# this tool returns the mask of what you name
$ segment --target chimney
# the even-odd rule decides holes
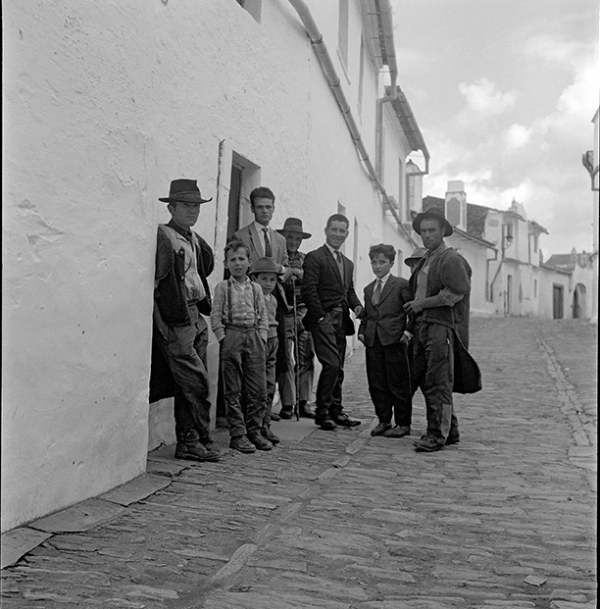
[[[445,214],[447,219],[452,226],[460,229],[466,232],[467,228],[467,206],[465,189],[463,180],[449,180],[445,197]]]

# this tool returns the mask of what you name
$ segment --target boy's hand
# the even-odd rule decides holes
[[[359,306],[355,307],[354,312],[357,318],[360,319],[362,318],[364,311],[364,307],[361,305],[357,305]]]

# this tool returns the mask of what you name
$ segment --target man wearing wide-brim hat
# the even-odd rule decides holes
[[[172,375],[174,402],[176,435],[177,441],[175,458],[202,461],[215,461],[219,459],[219,452],[211,438],[210,423],[209,379],[207,369],[206,351],[208,342],[208,326],[202,315],[211,314],[211,299],[207,278],[214,269],[213,251],[204,239],[190,228],[197,223],[201,205],[213,200],[203,198],[195,180],[178,179],[172,181],[168,197],[158,198],[167,204],[171,219],[168,224],[159,224],[156,259],[154,306],[154,340]],[[168,397],[164,393],[159,397]]]
[[[459,441],[458,421],[455,415],[453,405],[454,343],[458,336],[468,345],[468,328],[471,269],[465,259],[455,250],[444,243],[444,237],[452,234],[453,230],[442,211],[435,207],[418,214],[413,221],[413,229],[420,235],[427,252],[417,265],[410,278],[410,286],[415,296],[414,300],[404,305],[405,310],[413,316],[416,323],[413,350],[413,387],[420,386],[425,398],[427,418],[427,433],[414,443],[417,451],[433,452],[442,449],[444,445],[455,444]]]
[[[309,239],[312,235],[303,230],[302,219],[290,217],[285,220],[283,228],[276,230],[285,237],[291,277],[284,284],[286,299],[289,305],[296,307],[294,324],[294,309],[285,314],[285,338],[283,363],[278,378],[278,383],[282,406],[279,416],[283,419],[292,419],[294,406],[298,397],[299,416],[310,418],[314,418],[314,412],[309,403],[312,392],[314,369],[314,347],[311,334],[303,327],[302,320],[306,314],[306,308],[302,296],[303,265],[305,254],[298,250],[303,240]],[[295,363],[294,351],[294,340],[297,341],[299,362]],[[296,389],[296,372],[298,372],[299,385]],[[294,325],[297,329],[294,336]]]

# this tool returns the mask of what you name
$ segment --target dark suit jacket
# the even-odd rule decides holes
[[[304,273],[302,288],[302,296],[307,308],[307,314],[303,320],[306,327],[316,322],[337,306],[342,306],[345,316],[346,335],[354,334],[354,326],[349,314],[349,310],[362,305],[356,294],[353,283],[353,263],[346,257],[342,255],[344,270],[344,277],[342,282],[336,261],[327,247],[323,246],[306,254],[303,267]]]
[[[373,347],[376,334],[383,346],[399,342],[406,328],[408,318],[402,306],[413,299],[409,284],[407,280],[390,275],[382,291],[379,303],[373,306],[372,299],[376,280],[369,284],[364,290],[365,312],[358,333],[364,335],[364,344],[368,347]]]

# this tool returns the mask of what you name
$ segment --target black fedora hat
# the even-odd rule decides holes
[[[285,220],[284,225],[282,229],[277,229],[277,232],[282,234],[287,233],[297,233],[302,235],[302,239],[309,239],[312,235],[303,231],[302,219],[291,217]]]
[[[412,224],[413,228],[417,234],[421,235],[420,224],[423,219],[436,219],[442,221],[442,225],[445,229],[445,236],[450,236],[453,232],[453,227],[446,219],[444,214],[439,208],[433,207],[418,214],[414,219]]]
[[[209,199],[203,199],[197,185],[197,181],[189,179],[176,179],[171,182],[169,197],[159,198],[160,201],[170,203],[181,202],[196,203],[200,203],[200,204],[212,201],[212,197]]]

